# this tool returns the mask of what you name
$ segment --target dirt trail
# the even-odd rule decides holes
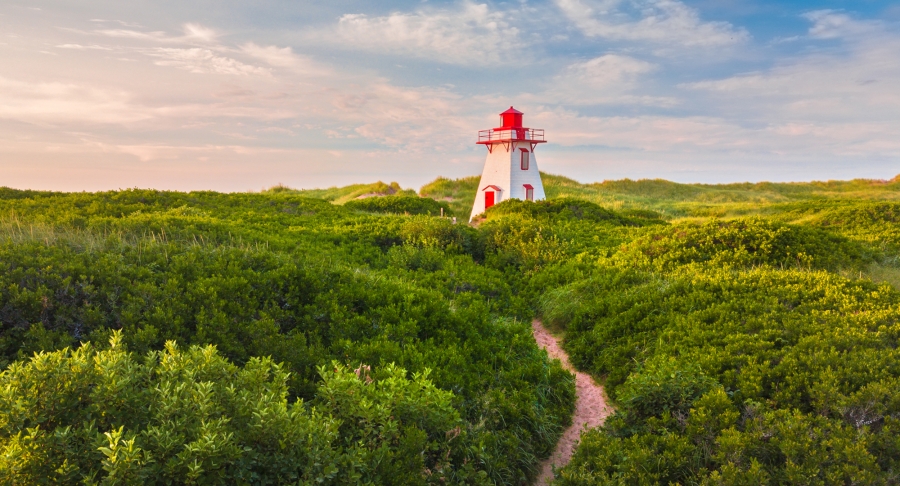
[[[575,370],[570,363],[567,355],[560,346],[559,342],[543,325],[540,321],[536,320],[532,324],[534,337],[538,345],[547,351],[550,358],[558,358],[564,367],[576,376],[576,391],[577,395],[572,425],[562,435],[551,457],[544,461],[541,466],[541,472],[535,483],[536,486],[545,486],[553,479],[552,466],[561,467],[569,462],[584,427],[591,428],[601,425],[614,410],[607,403],[603,388],[595,383],[589,375]]]

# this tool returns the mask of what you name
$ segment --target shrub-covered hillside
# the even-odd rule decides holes
[[[559,473],[557,484],[894,484],[900,476],[900,394],[900,355],[900,244],[897,221],[900,182],[860,180],[819,183],[702,185],[654,181],[609,181],[599,184],[582,184],[556,176],[543,177],[550,201],[534,204],[512,201],[490,208],[484,225],[505,234],[541,234],[541,244],[532,246],[541,269],[528,276],[525,294],[545,321],[563,333],[573,363],[603,381],[619,412],[603,427],[585,435],[573,461]],[[440,187],[444,198],[454,197],[447,189],[469,190],[464,181],[437,181],[426,188]]]
[[[0,478],[17,485],[24,477],[54,482],[207,482],[366,484],[454,483],[527,484],[540,458],[549,454],[574,405],[572,376],[548,360],[531,339],[528,303],[519,295],[523,284],[520,271],[534,271],[538,263],[503,239],[433,216],[397,216],[354,210],[285,191],[261,194],[182,193],[136,190],[90,194],[44,193],[8,190],[0,192],[0,359],[5,367],[0,415]]]
[[[6,484],[61,483],[170,484],[529,484],[572,416],[574,380],[533,343],[529,323],[536,316],[559,332],[574,365],[603,382],[618,411],[603,427],[586,432],[571,463],[557,472],[556,484],[894,484],[900,476],[900,355],[900,241],[896,227],[900,189],[896,180],[784,184],[695,185],[656,181],[613,181],[584,185],[558,176],[544,176],[549,201],[507,201],[491,208],[476,228],[438,216],[441,210],[467,220],[476,178],[437,180],[421,189],[419,197],[387,184],[302,192],[280,187],[256,194],[183,193],[142,190],[71,194],[0,189],[0,482]]]
[[[900,354],[900,294],[896,277],[900,264],[894,221],[896,193],[880,187],[872,192],[790,202],[756,203],[745,216],[673,219],[662,221],[665,199],[629,210],[603,212],[568,197],[535,204],[510,202],[489,209],[486,224],[511,228],[537,226],[545,240],[558,242],[548,260],[528,280],[527,293],[545,322],[561,332],[572,362],[604,383],[618,411],[602,428],[585,433],[571,463],[558,473],[556,485],[635,484],[894,484],[900,476]],[[678,207],[706,212],[706,201],[678,202]],[[734,214],[735,205],[722,204],[721,214]],[[618,225],[599,223],[616,217]]]

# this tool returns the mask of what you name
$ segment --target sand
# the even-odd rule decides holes
[[[532,325],[534,337],[538,345],[547,351],[549,357],[559,359],[564,367],[576,376],[576,391],[577,395],[572,425],[567,428],[559,440],[552,455],[541,464],[541,472],[535,484],[540,486],[547,485],[553,478],[552,466],[559,468],[568,463],[579,440],[582,431],[586,428],[593,428],[601,425],[608,416],[612,414],[613,410],[608,404],[603,388],[599,385],[587,374],[575,370],[570,363],[567,355],[561,348],[558,340],[544,327],[540,321],[535,320]]]

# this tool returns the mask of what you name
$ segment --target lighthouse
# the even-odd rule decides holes
[[[512,107],[500,114],[501,127],[479,131],[477,144],[485,145],[488,152],[469,221],[495,204],[511,198],[531,201],[544,200],[545,196],[534,152],[538,144],[545,143],[544,130],[523,127],[523,113]]]

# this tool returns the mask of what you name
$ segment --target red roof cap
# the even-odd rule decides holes
[[[515,109],[511,106],[508,110],[500,114],[501,118],[501,128],[518,128],[523,126],[523,113]]]

